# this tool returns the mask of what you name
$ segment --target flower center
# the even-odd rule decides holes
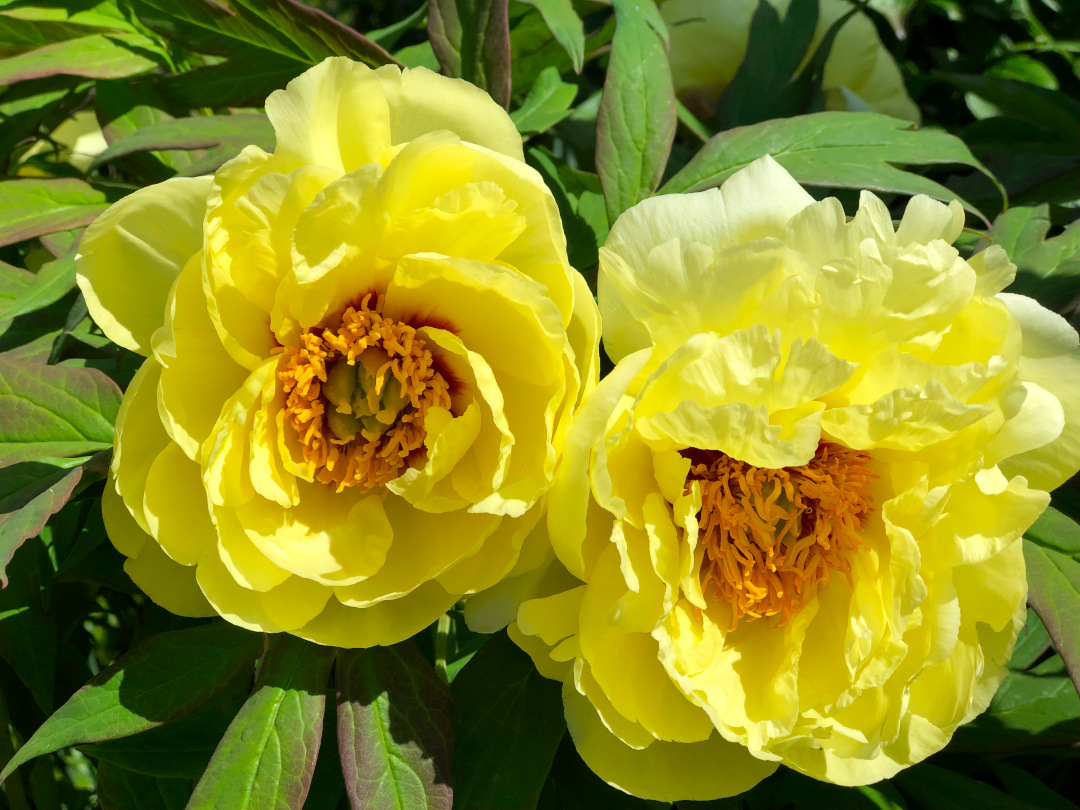
[[[432,353],[414,327],[382,316],[382,298],[367,294],[358,308],[350,306],[343,312],[338,323],[305,331],[298,346],[280,349],[289,356],[284,369],[278,373],[286,397],[285,418],[295,433],[311,475],[323,483],[336,485],[338,491],[354,485],[367,490],[394,480],[422,455],[425,436],[424,418],[430,407],[450,408],[449,384],[434,366]]]
[[[780,614],[779,626],[785,623],[811,599],[819,585],[827,584],[832,571],[841,571],[851,583],[850,555],[866,542],[859,533],[871,510],[870,482],[877,476],[870,470],[868,454],[823,441],[807,465],[778,469],[758,468],[715,451],[688,450],[682,453],[693,462],[687,480],[687,492],[695,479],[701,481],[702,503],[698,527],[706,553],[700,571],[702,590],[728,602],[732,609],[732,630],[744,616],[747,621]]]

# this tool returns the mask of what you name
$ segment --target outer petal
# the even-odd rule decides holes
[[[76,258],[77,280],[93,319],[113,342],[144,355],[149,355],[152,334],[164,323],[168,295],[174,281],[190,258],[203,246],[203,218],[212,177],[176,178],[137,191],[113,205],[88,227],[80,243],[80,253]]]
[[[102,500],[102,514],[107,533],[115,546],[127,557],[124,568],[133,581],[157,604],[169,611],[182,616],[201,617],[215,615],[214,609],[204,597],[195,581],[195,569],[180,565],[169,558],[155,541],[138,526],[117,495],[111,481],[107,484]]]
[[[334,57],[325,60],[288,83],[285,89],[276,91],[267,98],[265,108],[277,136],[276,157],[288,164],[322,166],[342,172],[351,171],[367,163],[385,161],[391,145],[389,107],[374,72],[367,66],[344,57]]]
[[[574,688],[572,680],[564,681],[563,698],[568,728],[579,753],[590,768],[609,784],[635,796],[666,802],[685,800],[705,801],[739,794],[749,789],[776,770],[777,763],[755,759],[743,746],[728,742],[715,733],[706,741],[691,744],[656,741],[644,749],[636,750],[626,745],[606,728],[591,703]]]
[[[170,442],[159,418],[156,393],[161,367],[152,359],[148,359],[142,365],[128,386],[116,418],[112,471],[115,478],[117,491],[121,494],[127,507],[142,530],[149,531],[143,512],[143,495],[149,470],[156,457]]]
[[[1021,375],[1025,381],[1033,382],[1058,398],[1064,411],[1064,428],[1057,439],[1036,449],[1012,457],[1000,465],[1008,475],[1024,475],[1032,487],[1049,491],[1059,486],[1080,469],[1080,337],[1072,326],[1058,315],[1044,308],[1032,299],[1003,292],[1000,296],[1021,324],[1023,335],[1023,351],[1020,363]]]
[[[449,79],[422,67],[402,71],[393,66],[385,66],[375,70],[375,76],[381,81],[390,112],[391,139],[395,145],[410,141],[432,131],[449,130],[465,141],[480,145],[519,160],[524,160],[521,137],[509,116],[489,95],[472,84],[460,79]]]
[[[435,621],[457,601],[457,596],[446,593],[436,582],[428,582],[413,592],[399,599],[385,601],[363,608],[348,608],[335,599],[330,600],[320,615],[292,633],[319,644],[346,647],[364,647],[390,645],[405,640]]]

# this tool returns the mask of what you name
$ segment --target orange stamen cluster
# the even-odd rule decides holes
[[[357,485],[365,490],[383,485],[399,476],[422,450],[426,433],[423,419],[430,407],[450,408],[449,384],[433,365],[433,354],[415,328],[382,315],[382,298],[368,293],[358,307],[348,307],[334,325],[306,330],[298,345],[281,348],[288,358],[278,376],[286,397],[285,418],[298,439],[309,471],[315,480],[336,486],[338,491]],[[386,361],[378,369],[376,387],[380,392],[391,374],[408,400],[395,422],[382,433],[363,429],[352,439],[342,440],[328,427],[326,413],[335,406],[322,394],[330,365],[341,359],[355,366],[361,353],[373,347],[385,351]]]
[[[687,492],[695,480],[701,481],[702,505],[699,517],[699,537],[706,550],[700,573],[703,591],[731,604],[733,630],[743,616],[748,621],[767,616],[782,615],[777,627],[789,621],[813,596],[819,586],[828,583],[832,571],[842,572],[851,583],[851,553],[868,545],[859,533],[871,510],[870,483],[874,477],[868,454],[823,441],[808,465],[778,469],[759,468],[714,451],[686,451],[693,464],[687,480]]]

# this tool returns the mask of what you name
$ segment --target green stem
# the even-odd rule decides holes
[[[447,671],[447,649],[449,636],[451,628],[451,619],[449,613],[445,613],[438,619],[434,643],[435,659],[435,670],[444,683],[449,683]]]

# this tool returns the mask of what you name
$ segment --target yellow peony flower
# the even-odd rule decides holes
[[[751,22],[759,0],[668,0],[659,7],[671,34],[670,63],[676,93],[694,110],[711,109],[736,73],[746,54]],[[846,22],[838,33],[826,61],[823,79],[827,109],[849,109],[848,99],[841,88],[846,88],[877,112],[916,122],[920,120],[919,110],[907,93],[898,65],[880,40],[873,22],[864,14],[858,13]],[[814,48],[833,23],[852,9],[849,0],[821,0],[817,27],[814,36]],[[792,0],[768,0],[783,16]]]
[[[270,96],[265,106],[278,138],[273,155],[251,146],[209,178],[175,179],[138,191],[112,207],[89,227],[81,243],[78,281],[94,318],[112,340],[147,357],[125,395],[116,425],[114,462],[102,505],[108,534],[128,559],[124,568],[155,602],[180,615],[214,615],[261,632],[283,631],[324,644],[355,647],[398,642],[428,625],[459,599],[539,561],[536,553],[522,554],[523,540],[538,521],[571,413],[581,394],[595,383],[599,317],[585,281],[568,265],[557,205],[537,173],[523,163],[521,141],[508,115],[477,87],[423,70],[371,69],[342,58],[328,59]]]
[[[852,786],[885,778],[943,748],[956,728],[984,710],[1000,683],[1025,615],[1026,582],[1020,537],[1050,501],[1047,493],[1080,468],[1080,397],[1056,398],[1054,386],[1080,377],[1080,340],[1067,322],[1024,297],[1000,294],[1016,270],[996,245],[965,261],[952,245],[965,221],[961,206],[915,197],[897,228],[880,200],[866,192],[852,221],[835,198],[816,202],[771,158],[762,158],[712,191],[647,199],[621,216],[601,253],[600,301],[604,343],[616,367],[585,400],[570,433],[549,500],[548,530],[563,571],[523,579],[532,589],[510,632],[546,676],[562,680],[568,727],[585,762],[608,782],[636,795],[661,800],[705,800],[740,793],[783,764],[821,780]],[[474,619],[490,609],[478,599]]]

